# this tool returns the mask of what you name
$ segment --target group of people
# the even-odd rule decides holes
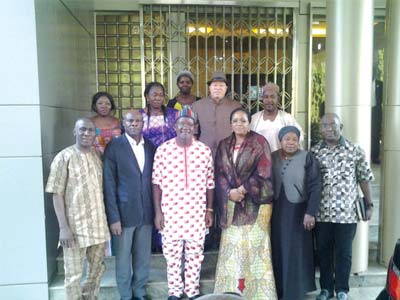
[[[309,151],[302,150],[303,133],[300,126],[290,114],[278,109],[279,86],[268,82],[262,90],[264,110],[252,116],[239,103],[227,97],[228,83],[224,73],[214,72],[209,82],[209,96],[200,100],[191,94],[194,78],[190,71],[183,71],[176,76],[180,94],[165,105],[165,89],[159,82],[148,83],[144,92],[147,103],[145,109],[125,111],[121,122],[111,115],[115,105],[111,95],[101,92],[93,96],[92,108],[97,116],[77,119],[74,130],[76,143],[58,153],[52,163],[46,191],[53,194],[54,206],[60,229],[59,240],[64,252],[66,299],[97,299],[101,277],[104,271],[105,247],[112,234],[116,260],[116,279],[121,300],[148,299],[145,288],[149,276],[153,226],[162,238],[162,251],[167,263],[168,300],[179,300],[185,295],[190,299],[200,298],[200,272],[204,254],[204,243],[206,235],[215,222],[222,230],[215,279],[215,293],[236,293],[248,300],[301,300],[306,292],[315,290],[313,231],[319,261],[321,291],[316,300],[327,300],[335,295],[338,300],[347,300],[353,241],[358,221],[355,204],[359,196],[358,185],[366,199],[368,220],[372,213],[370,182],[373,176],[362,149],[342,136],[342,125],[337,114],[329,113],[321,118],[320,129],[323,139]],[[89,269],[85,284],[81,288],[82,260],[86,255]]]

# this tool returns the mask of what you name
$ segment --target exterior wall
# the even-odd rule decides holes
[[[2,84],[2,96],[0,100],[0,125],[3,131],[3,136],[0,149],[0,185],[2,206],[0,212],[0,299],[47,299],[47,285],[45,223],[43,204],[42,169],[39,106],[39,94],[35,21],[35,9],[33,1],[8,1],[2,3],[2,8],[0,14],[0,27],[8,29],[3,31],[3,38],[0,57],[2,69],[0,76]]]
[[[74,143],[74,138],[72,132],[75,120],[80,117],[90,115],[91,96],[96,91],[94,29],[94,15],[91,7],[83,7],[75,1],[36,0],[36,7],[39,79],[42,157],[43,161],[43,187],[46,183],[50,164],[55,154],[65,147]],[[56,266],[55,258],[58,254],[57,250],[58,236],[58,224],[54,213],[51,195],[44,193],[44,207],[46,219],[46,231],[48,270],[49,278],[54,273]]]
[[[0,212],[0,299],[48,299],[48,282],[54,271],[58,233],[58,228],[50,197],[44,194],[44,185],[47,179],[48,167],[55,153],[73,142],[72,130],[74,121],[78,116],[87,115],[90,107],[90,98],[95,89],[95,51],[93,35],[93,13],[90,7],[74,7],[66,1],[36,0],[3,1],[0,16],[0,27],[4,28],[0,53],[2,96],[0,100],[0,125],[3,131],[3,136],[0,149],[0,185],[2,205]]]

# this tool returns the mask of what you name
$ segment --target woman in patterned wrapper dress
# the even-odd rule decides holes
[[[215,282],[215,293],[232,292],[240,293],[247,300],[277,300],[271,257],[271,249],[269,233],[273,194],[271,179],[271,170],[270,151],[268,143],[264,137],[250,130],[251,117],[245,109],[239,108],[232,112],[230,120],[232,126],[233,134],[220,142],[215,159],[216,203],[220,217],[219,224],[222,230]]]
[[[120,124],[119,119],[113,116],[116,107],[113,98],[109,93],[105,92],[98,92],[92,96],[92,103],[91,107],[92,111],[96,113],[91,119],[95,126],[96,137],[95,139],[94,146],[100,155],[103,154],[106,146],[112,139],[114,137],[121,135],[121,128]],[[108,256],[112,255],[112,246],[110,241],[107,241],[106,246],[106,255]]]
[[[151,141],[155,147],[157,147],[166,141],[177,136],[174,128],[177,110],[164,106],[165,96],[165,90],[163,85],[158,82],[152,82],[147,84],[144,93],[147,103],[145,108],[140,110],[143,116],[144,127],[143,128],[143,136]]]
[[[120,124],[119,119],[113,116],[113,114],[115,111],[115,104],[112,96],[106,92],[98,92],[93,96],[91,110],[97,114],[91,118],[96,128],[96,137],[94,145],[100,154],[103,154],[107,143],[111,141],[113,137],[121,135],[121,128]]]
[[[144,137],[151,141],[156,148],[165,142],[176,136],[175,126],[175,122],[177,114],[177,110],[173,108],[167,107],[164,105],[165,97],[165,90],[163,85],[158,82],[152,82],[146,85],[144,93],[147,103],[145,108],[140,110],[142,114],[144,124],[142,133]],[[152,248],[153,252],[162,252],[162,239],[160,234],[159,234],[154,227],[152,237]]]

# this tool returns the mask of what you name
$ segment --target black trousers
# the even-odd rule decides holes
[[[345,224],[325,222],[317,222],[316,227],[316,239],[320,270],[320,281],[321,289],[327,289],[331,295],[333,291],[338,292],[349,292],[349,280],[351,268],[352,256],[352,244],[356,231],[357,223]]]

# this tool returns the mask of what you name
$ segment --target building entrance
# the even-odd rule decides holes
[[[96,15],[96,36],[98,89],[110,92],[117,99],[118,114],[131,107],[144,107],[143,91],[146,83],[159,80],[165,87],[167,96],[172,99],[176,94],[176,74],[183,70],[189,70],[195,75],[195,83],[192,91],[201,97],[207,95],[207,81],[215,69],[225,71],[230,82],[230,91],[231,97],[241,102],[243,106],[254,112],[262,109],[262,103],[259,99],[259,88],[267,81],[275,82],[281,86],[281,107],[289,111],[292,99],[292,71],[294,19],[293,8],[242,7],[237,6],[155,5],[142,5],[139,10],[121,14],[103,12]]]

